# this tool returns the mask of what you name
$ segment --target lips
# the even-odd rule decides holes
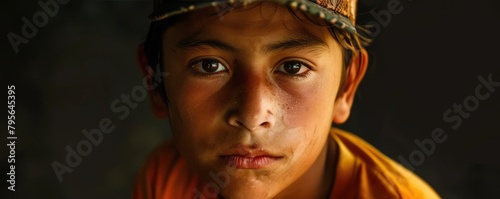
[[[224,155],[220,155],[220,159],[228,166],[239,169],[262,169],[268,167],[277,162],[281,160],[283,157],[272,154],[266,151],[261,149],[255,150],[246,150],[241,148],[232,150]]]

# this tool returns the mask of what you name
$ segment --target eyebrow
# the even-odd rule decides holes
[[[299,33],[290,35],[286,37],[286,39],[273,43],[264,45],[261,49],[264,53],[270,53],[278,51],[293,50],[303,50],[307,48],[327,48],[328,44],[320,38],[317,37],[311,34],[306,30],[304,30]],[[222,41],[214,39],[201,39],[201,31],[198,31],[193,34],[185,38],[180,40],[177,44],[178,47],[185,49],[190,49],[201,48],[206,46],[230,52],[236,52],[240,50],[238,48]]]
[[[290,50],[302,50],[308,48],[327,48],[328,44],[320,38],[319,38],[307,32],[304,34],[294,34],[289,36],[284,40],[280,41],[276,43],[265,45],[263,48],[263,52],[268,53],[279,51]]]
[[[187,39],[183,39],[179,42],[178,42],[177,46],[181,48],[186,49],[200,48],[206,46],[207,46],[218,49],[231,52],[235,52],[239,50],[235,47],[231,45],[218,40],[210,39],[202,40],[204,39],[191,38],[193,39],[185,38]]]
[[[303,50],[309,48],[314,48],[327,47],[328,45],[324,42],[323,41],[311,38],[298,38],[290,37],[285,40],[281,41],[278,42],[273,44],[265,45],[263,49],[263,52],[268,53],[279,51],[292,50]]]

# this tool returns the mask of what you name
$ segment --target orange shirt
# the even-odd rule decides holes
[[[333,199],[393,199],[397,198],[406,199],[434,199],[441,198],[428,184],[416,175],[391,159],[386,156],[362,139],[355,135],[339,129],[332,128],[331,134],[338,145],[339,154],[335,179],[330,198]],[[158,147],[154,151],[138,174],[136,183],[132,195],[132,199],[194,199],[197,192],[198,176],[189,169],[186,162],[180,156],[171,140],[167,140]]]

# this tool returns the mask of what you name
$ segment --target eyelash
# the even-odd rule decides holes
[[[225,67],[226,68],[225,72],[226,71],[228,70],[228,67],[226,63],[216,58],[198,58],[200,59],[195,59],[195,60],[189,63],[187,69],[190,70],[191,73],[198,76],[203,76],[208,77],[212,76],[217,75],[224,72],[224,71],[221,71],[213,73],[207,73],[195,71],[196,70],[195,68],[197,64],[199,64],[204,61],[215,61],[219,64]]]
[[[309,64],[302,62],[304,61],[294,60],[286,60],[288,61],[283,61],[279,66],[278,64],[278,68],[287,63],[292,62],[296,62],[300,64],[302,68],[303,67],[306,67],[307,69],[307,71],[301,74],[291,74],[284,72],[279,71],[275,70],[278,72],[284,75],[294,79],[297,80],[308,78],[312,73],[310,72],[314,70],[312,68]]]
[[[221,61],[217,58],[213,58],[209,57],[211,58],[200,58],[193,61],[188,64],[188,70],[190,70],[192,74],[199,76],[209,77],[212,76],[219,75],[219,74],[229,70],[229,68],[226,63],[226,62]],[[295,60],[291,59],[291,60],[282,61],[274,71],[294,80],[299,80],[307,78],[311,75],[311,71],[313,71],[312,67],[308,64],[303,62],[304,61]],[[226,70],[213,73],[207,73],[195,71],[196,64],[197,65],[204,61],[215,61],[226,68]],[[290,62],[294,62],[299,63],[301,67],[306,67],[307,71],[301,74],[292,74],[280,71],[277,70],[285,64]]]

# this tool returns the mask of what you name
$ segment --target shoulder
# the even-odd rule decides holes
[[[372,198],[375,196],[378,198],[400,198],[404,199],[411,198],[422,198],[431,199],[440,198],[433,188],[426,183],[423,179],[385,155],[363,139],[349,132],[338,129],[332,129],[332,134],[339,146],[339,165],[342,161],[340,159],[352,156],[352,165],[355,169],[352,170],[351,183],[355,184],[357,191],[357,198]],[[344,164],[348,161],[343,160]]]
[[[133,189],[132,198],[135,199],[148,199],[179,198],[184,198],[191,193],[190,192],[191,187],[195,187],[197,177],[188,168],[187,164],[177,150],[174,143],[170,139],[164,141],[153,150],[145,161],[137,174],[135,185]]]

